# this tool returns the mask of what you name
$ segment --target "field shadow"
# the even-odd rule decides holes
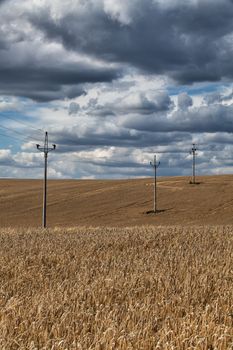
[[[163,213],[172,209],[173,208],[169,208],[165,209],[157,209],[155,213],[154,210],[150,210],[143,213],[143,214],[148,215],[156,215],[162,213]]]
[[[189,181],[189,184],[192,185],[199,185],[204,183],[202,182],[197,182],[193,183],[192,181]]]

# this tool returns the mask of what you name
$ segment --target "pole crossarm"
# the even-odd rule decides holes
[[[38,151],[39,150],[41,152],[42,152],[46,155],[50,152],[55,150],[56,149],[56,145],[54,143],[51,148],[50,146],[49,148],[48,143],[48,132],[45,132],[45,137],[44,146],[39,145],[38,143],[36,146]]]
[[[53,147],[45,149],[45,148],[39,145],[36,145],[38,150],[44,153],[50,153],[48,152],[52,151],[56,149],[56,145],[53,145]]]
[[[192,148],[190,152],[190,154],[196,154],[197,148],[195,143],[193,143]]]
[[[38,144],[36,145],[37,149],[45,154],[47,154],[52,151],[56,149],[56,145],[54,143],[51,148],[50,146],[49,148],[48,141],[48,133],[47,130],[45,133],[45,137],[44,146],[42,146]]]
[[[150,165],[153,167],[154,167],[158,168],[160,164],[160,162],[156,162],[156,156],[154,156],[154,161],[149,163],[151,164]]]

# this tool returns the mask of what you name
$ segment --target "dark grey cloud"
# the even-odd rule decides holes
[[[178,107],[182,110],[186,109],[191,106],[192,106],[193,102],[191,97],[186,93],[182,93],[178,95]]]
[[[72,102],[71,102],[69,106],[68,111],[69,115],[73,115],[77,114],[77,113],[80,109],[80,107],[78,103]]]
[[[233,3],[229,0],[215,1],[209,0],[185,3],[177,1],[168,6],[159,5],[155,0],[143,0],[145,1],[125,2],[128,9],[129,23],[122,23],[105,10],[100,0],[98,6],[89,1],[83,2],[82,11],[65,11],[61,18],[54,17],[49,5],[25,9],[21,13],[19,24],[12,13],[8,19],[9,13],[4,17],[3,9],[1,15],[4,24],[13,23],[6,30],[4,25],[0,32],[0,94],[21,96],[44,102],[57,99],[78,97],[85,89],[82,85],[86,83],[111,82],[121,76],[126,68],[138,68],[148,73],[163,74],[171,77],[184,84],[202,81],[213,81],[233,78],[233,49],[231,44],[233,29]],[[89,63],[72,63],[64,57],[58,57],[49,54],[40,56],[40,51],[43,46],[56,43],[62,43],[68,55],[75,52],[87,55],[89,59]],[[164,107],[159,103],[154,103],[145,99],[140,113],[150,114],[160,108],[166,109],[169,102],[164,100]],[[34,26],[35,32],[24,30],[23,23],[27,27],[28,20]],[[40,38],[38,47],[32,46],[33,38]],[[101,60],[103,66],[90,63],[93,59]],[[114,68],[108,63],[116,63],[118,68]],[[28,54],[22,55],[26,47]],[[44,33],[45,39],[39,37]],[[12,2],[13,8],[17,4]],[[15,44],[22,43],[22,47]]]
[[[140,176],[143,177],[153,176],[153,171],[149,163],[149,159],[147,162],[140,162],[135,160],[133,154],[127,152],[122,154],[123,160],[119,160],[120,154],[112,157],[112,159],[98,159],[78,160],[77,163],[83,168],[87,170],[87,173],[94,173],[96,178],[120,178]],[[160,156],[161,162],[160,167],[158,171],[159,175],[170,175],[172,170],[175,175],[179,174],[179,162],[182,162],[184,165],[183,171],[189,168],[190,161],[182,157],[178,157],[174,162],[173,167],[170,166],[170,158],[168,154],[164,154]]]
[[[209,94],[204,97],[204,99],[208,106],[209,105],[216,103],[220,103],[222,100],[223,99],[220,93],[219,92],[215,92],[210,94]]]
[[[115,2],[115,6],[105,8],[102,0],[77,1],[77,9],[68,5],[76,3],[68,0],[65,7],[59,0],[48,0],[45,5],[38,1],[32,7],[29,0],[24,2],[11,1],[11,12],[6,4],[0,8],[2,24],[0,30],[0,95],[21,96],[40,102],[69,99],[84,95],[79,100],[49,105],[35,112],[35,105],[18,99],[16,105],[22,115],[25,107],[26,121],[30,121],[29,116],[32,107],[37,126],[41,128],[43,123],[50,126],[50,141],[57,143],[57,150],[50,158],[51,169],[57,169],[57,174],[105,177],[139,176],[150,175],[149,157],[155,153],[159,153],[161,160],[161,175],[188,174],[191,170],[191,160],[188,154],[193,141],[199,145],[198,166],[200,172],[231,165],[233,118],[232,92],[224,93],[219,84],[212,84],[219,87],[219,92],[208,93],[200,107],[195,107],[202,101],[185,93],[179,94],[177,100],[160,88],[169,85],[174,94],[178,93],[169,77],[175,79],[177,84],[189,84],[205,81],[231,81],[233,74],[233,49],[232,45],[233,29],[233,0],[199,0],[195,1],[163,0],[129,0]],[[0,166],[15,169],[43,167],[43,157],[20,163],[21,155],[3,154]],[[73,172],[63,163],[80,153],[77,169]],[[195,84],[196,93],[204,95],[203,84]],[[118,5],[124,13],[114,12]],[[160,81],[154,74],[164,75]],[[148,168],[144,161],[144,152],[148,161]],[[17,131],[18,125],[11,124]],[[51,106],[51,120],[48,112]],[[26,149],[32,151],[31,144]],[[56,107],[59,113],[53,113]],[[185,91],[184,86],[178,90]]]
[[[136,172],[140,168],[144,169],[148,169],[148,164],[140,163],[129,161],[126,159],[125,161],[109,160],[103,159],[105,160],[91,160],[91,164],[103,167],[116,168],[120,168],[118,169],[125,168],[133,168],[137,169]]]
[[[218,104],[224,102],[229,101],[233,99],[233,91],[227,94],[223,94],[219,92],[215,91],[217,92],[210,93],[205,96],[204,99],[207,104],[207,105],[216,104],[216,103]]]
[[[17,65],[2,65],[0,68],[0,94],[5,95],[13,95],[27,97],[40,102],[46,102],[51,100],[77,97],[84,93],[83,83],[109,82],[118,76],[118,71],[114,69],[96,68],[86,65],[72,65],[68,63],[65,63],[61,66],[52,65],[42,66],[37,66],[33,62]]]
[[[233,145],[233,140],[232,133],[230,132],[217,132],[214,134],[210,134],[205,137],[206,141],[211,144],[210,146],[210,150],[213,151],[217,152],[221,150],[222,150],[223,145]],[[204,144],[203,147],[206,147]]]
[[[208,106],[196,107],[189,110],[179,110],[175,112],[170,116],[153,115],[149,116],[131,116],[123,118],[122,126],[132,129],[144,131],[165,132],[169,132],[173,131],[180,132],[201,133],[206,132],[213,133],[221,131],[222,132],[233,132],[233,105],[227,106],[219,104]]]
[[[229,0],[215,1],[209,0],[193,2],[176,2],[171,6],[163,6],[152,0],[145,0],[132,5],[130,14],[132,18],[129,24],[123,24],[103,11],[103,7],[94,6],[90,1],[85,2],[86,12],[65,14],[60,20],[54,20],[49,11],[41,11],[30,15],[30,21],[46,35],[49,40],[62,42],[67,49],[81,52],[112,62],[125,63],[152,73],[167,74],[183,84],[202,81],[217,81],[223,78],[233,78],[233,50],[230,44],[233,27],[233,3]]]
[[[0,158],[0,165],[1,167],[4,166],[10,167],[17,166],[17,164],[14,160],[9,157],[6,157],[3,159]]]
[[[93,129],[91,130],[87,130],[84,135],[80,136],[78,135],[78,131],[76,132],[74,127],[72,131],[70,130],[63,130],[60,132],[51,132],[50,135],[52,141],[60,145],[58,149],[59,152],[69,152],[76,149],[82,150],[91,148],[108,146],[123,147],[133,147],[141,148],[153,146],[165,145],[182,142],[186,140],[191,138],[190,134],[186,133],[172,132],[163,133],[143,132],[132,134],[131,131],[123,128],[116,131],[112,131],[107,129],[101,131]]]
[[[106,117],[113,116],[121,115],[121,114],[125,115],[134,113],[140,115],[147,115],[160,112],[167,112],[174,107],[174,105],[170,97],[166,91],[156,91],[151,98],[147,97],[145,92],[137,93],[133,93],[127,94],[123,97],[119,98],[112,102],[108,102],[103,105],[99,104],[97,99],[91,99],[91,100],[87,107],[88,112],[90,115]]]
[[[121,76],[122,70],[116,67],[111,66],[107,63],[101,62],[85,57],[81,57],[68,52],[52,42],[46,42],[41,38],[41,34],[33,29],[28,22],[27,13],[30,7],[30,1],[27,8],[27,1],[21,9],[20,2],[13,2],[8,4],[6,0],[6,6],[2,6],[0,10],[1,21],[0,36],[0,95],[16,96],[29,98],[39,102],[48,102],[52,100],[68,98],[69,99],[77,97],[84,93],[85,89],[84,84],[94,84],[103,82],[108,83]],[[20,17],[15,13],[20,12]],[[11,11],[7,8],[12,7]]]
[[[169,110],[169,108],[173,106],[172,102],[167,92],[159,92],[161,93],[157,93],[153,100],[148,98],[145,94],[146,93],[141,93],[139,96],[139,101],[135,103],[131,102],[123,103],[119,104],[118,108],[114,108],[120,112],[129,113],[150,114],[160,112],[165,112]],[[127,100],[127,97],[124,99]]]

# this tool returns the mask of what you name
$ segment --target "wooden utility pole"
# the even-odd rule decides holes
[[[194,143],[191,150],[190,155],[191,153],[193,157],[192,166],[192,179],[191,183],[194,184],[196,184],[196,158],[197,152],[196,154],[197,149],[195,143]]]
[[[154,161],[152,162],[150,162],[150,164],[154,169],[154,213],[158,212],[157,211],[157,168],[159,167],[160,163],[161,162],[157,162],[156,157],[156,155],[154,155]]]
[[[46,130],[45,135],[45,137],[44,146],[40,146],[39,144],[36,145],[38,150],[44,153],[44,160],[45,158],[44,167],[44,177],[43,196],[43,203],[42,222],[42,227],[45,228],[46,228],[47,224],[47,175],[48,157],[48,153],[56,149],[56,145],[54,143],[51,148],[48,145],[48,133]]]

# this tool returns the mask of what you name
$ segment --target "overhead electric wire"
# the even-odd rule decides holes
[[[36,131],[42,133],[40,132],[44,133],[44,131],[42,129],[36,128],[30,124],[25,122],[21,120],[19,120],[11,116],[6,115],[3,113],[0,114],[1,116],[1,117],[12,120],[23,125],[32,129]]]
[[[0,123],[0,128],[6,129],[7,130],[11,132],[13,132],[19,135],[23,135],[24,137],[24,139],[28,139],[29,138],[34,141],[36,141],[34,140],[38,138],[34,138],[31,136],[26,136],[25,138],[25,134],[21,132],[5,126],[1,124]]]
[[[19,131],[13,129],[0,124],[0,131],[4,131],[16,133],[18,135],[11,135],[8,133],[4,133],[0,132],[0,135],[6,138],[15,139],[13,140],[19,141],[25,143],[33,143],[36,145],[38,140],[42,138],[37,137],[27,136],[23,133]],[[22,134],[22,138],[21,136]]]
[[[16,133],[18,135],[11,135],[8,133],[4,133],[6,134],[1,133],[1,136],[14,139],[18,141],[25,142],[36,142],[37,139],[38,141],[38,137],[34,137],[36,138],[30,136],[26,136],[24,133],[17,131],[13,129],[0,124],[0,130],[4,131],[5,130],[12,133]],[[20,136],[22,135],[23,137]],[[32,140],[29,140],[30,139]]]
[[[28,142],[28,140],[19,138],[18,137],[6,134],[0,133],[0,135],[4,137],[13,139],[19,141],[24,142]]]

